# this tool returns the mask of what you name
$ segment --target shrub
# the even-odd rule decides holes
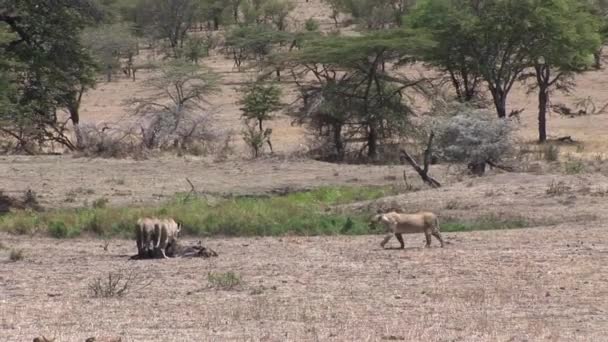
[[[551,144],[544,144],[541,150],[541,154],[544,160],[548,162],[554,162],[558,160],[559,158],[560,150],[558,146]]]
[[[9,256],[9,260],[14,262],[19,261],[24,259],[24,253],[22,249],[11,249]]]
[[[230,272],[220,273],[208,272],[208,281],[211,287],[216,289],[225,290],[231,290],[235,288],[240,285],[241,285],[242,281],[241,276],[233,272],[229,271]]]
[[[109,272],[106,277],[98,277],[93,279],[88,285],[88,289],[91,296],[95,298],[103,298],[122,297],[128,294],[129,292],[141,290],[151,284],[151,281],[147,281],[137,272],[120,271],[118,272]]]
[[[474,173],[480,175],[484,173],[486,162],[498,163],[511,155],[514,151],[514,145],[511,124],[506,120],[497,119],[492,113],[465,107],[459,107],[455,113],[450,113],[451,116],[436,125],[436,129],[438,134],[436,142],[437,153],[441,159],[451,162],[466,163]]]
[[[571,175],[575,174],[579,174],[585,171],[585,166],[582,160],[571,160],[571,161],[567,161],[564,165],[564,169],[565,173]]]
[[[315,19],[311,18],[310,18],[306,20],[305,25],[305,30],[308,31],[312,32],[320,30],[319,29],[319,24]]]

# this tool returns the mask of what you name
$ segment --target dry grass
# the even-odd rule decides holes
[[[135,253],[135,243],[116,239],[112,253],[103,252],[96,241],[79,239],[72,241],[6,236],[11,245],[26,249],[30,263],[4,264],[0,285],[2,297],[0,335],[8,341],[25,341],[39,334],[57,336],[59,341],[77,341],[96,334],[122,335],[127,341],[260,340],[278,341],[291,340],[377,341],[390,338],[433,341],[460,340],[475,341],[506,340],[598,341],[606,337],[608,297],[608,283],[602,271],[608,245],[603,237],[608,226],[588,225],[573,229],[566,227],[466,233],[445,233],[447,248],[424,249],[424,236],[406,235],[406,250],[383,250],[378,247],[380,236],[316,238],[209,239],[204,242],[220,253],[219,258],[142,261],[128,261],[126,256]],[[87,284],[98,276],[127,265],[134,271],[156,279],[147,289],[119,299],[87,297]],[[209,273],[223,274],[228,269],[248,281],[233,291],[217,291],[207,286]]]

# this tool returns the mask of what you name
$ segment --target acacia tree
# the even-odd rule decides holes
[[[149,80],[148,85],[154,93],[146,98],[134,98],[130,102],[134,109],[134,113],[144,119],[144,124],[148,126],[142,129],[144,144],[149,148],[174,146],[186,149],[195,140],[203,141],[209,137],[211,132],[204,105],[207,95],[218,91],[217,84],[218,76],[207,69],[180,59],[176,59],[168,62],[160,67],[160,74]]]
[[[600,32],[602,43],[599,47],[594,53],[595,64],[595,68],[599,69],[602,65],[602,57],[603,47],[608,41],[608,0],[587,0],[588,5],[589,4],[591,13],[593,14],[600,23]]]
[[[435,33],[439,43],[429,60],[440,65],[447,70],[457,70],[457,78],[464,82],[468,80],[469,85],[474,85],[477,74],[483,79],[492,98],[498,117],[503,118],[507,116],[507,98],[513,86],[529,65],[528,56],[529,49],[538,37],[530,31],[530,20],[536,7],[531,0],[495,0],[481,1],[459,0],[421,0],[414,22],[420,27]],[[456,30],[454,40],[446,43],[449,35],[452,29]],[[469,86],[463,89],[465,94],[476,88]],[[455,59],[445,53],[456,52]]]
[[[312,124],[314,128],[317,124],[330,127],[333,131],[336,148],[339,156],[343,153],[342,139],[337,138],[340,134],[364,140],[362,151],[366,150],[369,158],[373,160],[378,158],[380,142],[389,140],[402,134],[408,123],[407,117],[412,112],[406,101],[406,91],[418,88],[425,79],[410,79],[402,75],[390,75],[383,66],[386,61],[406,60],[420,48],[430,44],[426,36],[413,32],[400,30],[374,33],[358,37],[350,37],[332,36],[304,42],[301,49],[287,55],[287,59],[294,69],[293,75],[304,79],[309,75],[315,76],[316,81],[313,85],[301,83],[300,89],[304,100],[304,107],[300,112],[300,122],[318,119],[325,120]]]
[[[546,115],[552,89],[568,91],[572,85],[574,73],[583,71],[591,65],[589,57],[599,49],[601,38],[599,32],[599,24],[596,18],[584,8],[578,0],[538,0],[538,7],[531,17],[531,24],[530,31],[538,37],[530,48],[529,59],[533,69],[534,86],[538,91],[538,121],[539,143],[547,140],[546,123]]]
[[[112,76],[121,66],[121,58],[127,58],[129,66],[133,63],[133,58],[137,52],[137,40],[132,34],[131,27],[123,23],[109,24],[88,28],[82,34],[83,44],[89,48],[100,68],[105,72],[107,81],[111,82]]]
[[[364,29],[373,30],[394,27],[398,27],[403,24],[402,19],[410,7],[415,4],[416,0],[325,0],[329,5],[333,12],[332,16],[337,25],[337,19],[338,13],[346,13],[352,16]]]
[[[182,47],[188,33],[188,29],[192,27],[199,18],[201,13],[199,9],[201,3],[197,0],[140,0],[136,10],[139,14],[139,19],[145,29],[156,34],[157,38],[167,39],[174,56],[179,54],[178,49]]]
[[[438,0],[434,1],[422,1],[407,18],[406,24],[413,28],[427,30],[437,44],[432,48],[422,52],[423,59],[431,65],[440,69],[445,73],[456,94],[458,102],[468,102],[474,99],[478,94],[482,79],[476,64],[471,57],[473,53],[472,46],[475,40],[475,33],[471,24],[475,19],[474,15],[463,6],[456,2],[449,0]]]

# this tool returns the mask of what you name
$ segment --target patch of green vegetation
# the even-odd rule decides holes
[[[340,214],[330,211],[329,206],[375,199],[396,194],[398,189],[390,187],[323,187],[314,190],[292,193],[286,195],[238,197],[222,199],[218,201],[208,201],[202,198],[180,195],[163,205],[152,207],[124,207],[120,208],[100,206],[88,207],[77,209],[64,209],[44,212],[20,211],[0,216],[0,230],[18,234],[27,234],[37,231],[43,231],[56,238],[73,238],[85,233],[103,237],[132,237],[134,226],[138,218],[145,216],[171,217],[181,221],[184,225],[183,232],[188,235],[199,236],[221,235],[226,236],[275,236],[288,234],[301,235],[335,235],[339,234],[354,235],[384,233],[383,227],[369,227],[369,214],[363,213]],[[488,216],[480,219],[465,221],[447,220],[441,223],[441,230],[448,232],[495,229],[525,228],[528,224],[524,219],[507,219]]]
[[[564,169],[565,173],[570,175],[579,174],[585,171],[585,164],[580,160],[569,160],[571,161],[567,161],[564,165]]]
[[[512,229],[529,227],[530,223],[523,218],[504,218],[493,215],[487,215],[471,220],[447,220],[444,222],[440,223],[442,232],[460,232],[482,230],[491,230]]]
[[[184,223],[184,233],[199,236],[216,235],[239,236],[269,236],[287,234],[310,235],[345,234],[362,234],[369,233],[367,218],[362,215],[348,215],[334,214],[326,210],[329,206],[379,198],[399,193],[395,187],[323,187],[309,191],[297,192],[279,196],[239,197],[224,199],[214,203],[201,198],[187,198],[183,195],[177,196],[171,201],[157,207],[133,207],[115,208],[97,205],[90,208],[66,209],[42,212],[21,211],[0,216],[0,230],[18,234],[27,234],[37,230],[46,231],[52,236],[58,238],[70,238],[78,236],[85,232],[105,237],[112,236],[128,237],[132,234],[133,226],[138,218],[144,216],[166,216],[178,219]]]

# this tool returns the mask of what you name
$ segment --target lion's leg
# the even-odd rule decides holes
[[[393,233],[388,233],[385,237],[380,244],[383,249],[384,247],[389,240],[390,240],[393,235]]]
[[[438,239],[442,248],[444,247],[444,242],[441,235],[439,231],[433,231],[432,234],[434,236]]]
[[[167,227],[163,227],[166,229],[161,229],[158,246],[158,249],[162,258],[166,259],[168,258],[165,251],[169,239]]]
[[[424,231],[425,236],[426,240],[426,244],[425,246],[426,248],[430,247],[431,243],[431,233],[428,229]]]
[[[141,257],[143,256],[143,240],[142,232],[139,226],[138,226],[136,230],[136,245],[137,243],[138,256]]]
[[[400,244],[400,248],[403,249],[404,249],[404,242],[403,237],[401,233],[395,233],[395,235]]]

